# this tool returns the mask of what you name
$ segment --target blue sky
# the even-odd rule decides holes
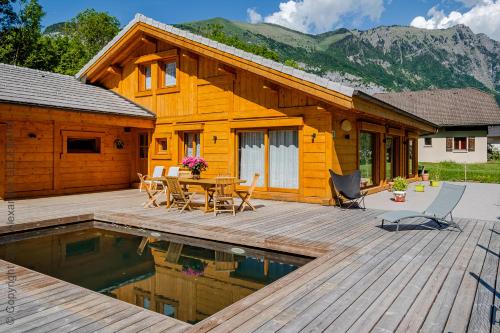
[[[309,33],[318,33],[341,27],[365,29],[381,25],[412,25],[428,29],[443,28],[460,23],[469,25],[476,32],[483,32],[500,40],[500,0],[280,0],[209,0],[186,0],[182,1],[168,0],[84,0],[78,1],[56,0],[39,0],[46,13],[43,23],[45,26],[72,18],[80,11],[87,8],[94,8],[100,11],[106,11],[117,17],[123,25],[133,18],[134,13],[139,12],[165,23],[178,23],[215,17],[221,17],[249,22],[249,9],[253,15],[253,22],[271,22]],[[491,24],[492,20],[499,23]]]

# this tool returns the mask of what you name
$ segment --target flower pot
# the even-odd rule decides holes
[[[199,170],[191,170],[192,178],[195,179],[200,179],[201,171]]]
[[[393,191],[394,199],[395,202],[405,202],[406,192],[407,191]]]
[[[415,192],[424,192],[425,190],[425,185],[421,184],[417,184],[415,187]]]
[[[429,179],[429,174],[427,173],[423,173],[422,176],[422,180],[424,181],[428,181]]]
[[[439,187],[440,185],[440,181],[435,180],[431,180],[430,183],[431,186],[434,187]]]

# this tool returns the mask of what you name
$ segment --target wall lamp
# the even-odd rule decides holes
[[[216,144],[217,140],[218,139],[216,135],[214,135],[213,138],[213,143]]]
[[[317,135],[314,131],[314,133],[312,133],[311,138],[312,136],[312,141],[314,144]]]

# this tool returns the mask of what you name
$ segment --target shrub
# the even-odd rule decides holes
[[[396,177],[394,180],[394,185],[393,183],[392,190],[395,191],[406,191],[408,187],[408,184],[406,180],[402,177]]]

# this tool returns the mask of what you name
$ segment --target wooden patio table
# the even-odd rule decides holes
[[[204,192],[205,197],[204,212],[210,212],[209,205],[209,189],[215,187],[216,183],[216,178],[202,178],[198,179],[190,178],[179,178],[179,183],[182,185],[197,185],[202,187]],[[166,205],[169,209],[171,203],[170,200],[170,192],[167,186],[166,193]],[[246,180],[239,179],[235,178],[234,181],[235,184],[241,184],[246,182]],[[152,180],[165,180],[164,176],[158,178],[150,179]]]

